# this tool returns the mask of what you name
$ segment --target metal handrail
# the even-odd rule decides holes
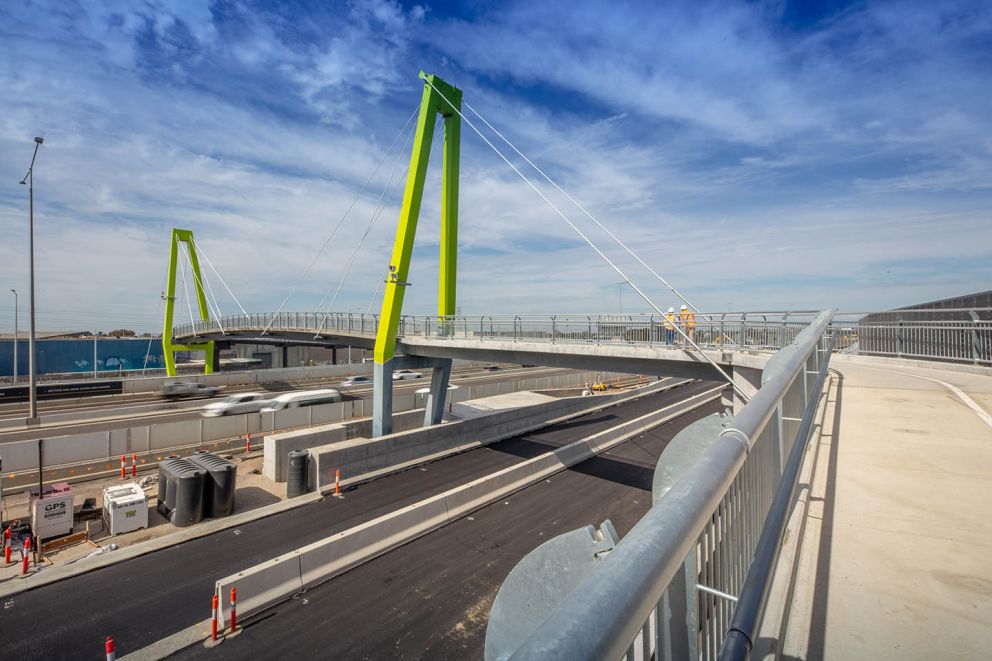
[[[809,397],[802,418],[801,424],[767,516],[749,569],[735,607],[733,616],[719,656],[719,661],[745,661],[753,647],[757,626],[763,613],[786,527],[790,509],[795,497],[800,469],[814,421],[834,344],[834,338],[831,338],[812,389],[813,396]]]
[[[683,476],[634,527],[601,562],[597,570],[568,594],[565,600],[537,629],[510,658],[539,660],[618,659],[624,656],[658,605],[665,591],[747,459],[748,454],[810,357],[816,351],[832,317],[832,311],[825,311],[795,340],[794,349],[768,369],[775,371],[734,419],[732,426],[721,433],[719,441],[709,446]]]

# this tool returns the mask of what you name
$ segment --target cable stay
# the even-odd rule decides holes
[[[556,214],[589,246],[654,310],[661,315],[666,315],[639,286],[635,284],[630,277],[593,242],[523,173],[479,130],[477,126],[456,107],[450,101],[429,79],[425,79],[425,83],[431,86],[437,94],[449,104],[452,108],[473,130],[531,189],[535,191]],[[689,344],[715,369],[724,377],[738,395],[746,402],[750,399],[747,395],[720,366],[707,355],[688,335],[678,324],[672,324],[681,337]]]
[[[709,317],[677,290],[653,268],[648,264],[625,243],[596,218],[581,204],[525,155],[471,105],[466,101],[462,103],[468,108],[491,130],[500,138],[517,154],[533,168],[549,183],[620,246],[640,264],[690,308],[702,316],[708,319]]]
[[[334,227],[292,288],[290,292],[285,298],[269,320],[262,332],[263,336],[268,330],[274,321],[284,308],[290,299],[295,293],[312,268],[365,191],[370,182],[390,155],[397,142],[405,132],[409,124],[419,112],[419,103],[396,136],[383,156],[369,175],[345,212]]]
[[[203,280],[197,275],[196,271],[191,268],[191,273],[195,284],[199,285],[200,290],[206,293],[205,300],[209,309],[213,313],[222,334],[227,335],[222,325],[219,304],[214,296],[208,280],[204,274]],[[185,250],[186,263],[192,264],[192,257],[189,251],[189,247],[180,245],[180,251]],[[185,274],[185,266],[181,272]],[[213,297],[213,305],[211,305],[211,297]],[[206,280],[206,286],[203,285]]]
[[[202,248],[193,238],[192,242],[199,254],[203,256],[208,266],[217,276],[224,287],[241,310],[243,314],[247,316],[247,312],[219,272],[214,266],[208,256]],[[209,286],[209,279],[205,277],[208,281]]]
[[[366,239],[384,213],[386,195],[395,185],[393,181],[397,171],[402,162],[402,150],[400,156],[393,168],[379,197],[368,224],[358,244],[351,254],[341,275],[338,280],[336,289],[323,318],[320,326],[317,331],[317,338],[323,329],[329,315],[333,309],[334,304],[349,274]],[[432,143],[432,150],[436,143],[441,132],[437,130],[435,125],[435,134]],[[402,182],[409,170],[409,165],[395,182]],[[414,132],[410,132],[409,143],[404,142],[404,148],[412,142]],[[315,312],[324,304],[325,295]]]

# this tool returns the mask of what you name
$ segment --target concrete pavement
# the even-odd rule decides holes
[[[992,376],[921,367],[887,366],[838,355],[830,364],[838,374],[829,393],[796,574],[795,592],[778,650],[785,659],[985,659],[992,648],[992,406]]]

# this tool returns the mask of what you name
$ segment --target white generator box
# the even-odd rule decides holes
[[[36,488],[30,491],[30,505],[32,532],[44,540],[72,533],[73,523],[73,493],[68,483],[58,483],[45,486],[40,499]]]
[[[148,498],[143,489],[135,482],[121,485],[106,487],[103,492],[103,515],[104,525],[111,535],[115,535],[148,527]]]

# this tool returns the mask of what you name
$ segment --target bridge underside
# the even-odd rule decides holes
[[[329,348],[334,347],[351,347],[371,350],[374,346],[375,338],[371,335],[355,333],[323,333],[318,337],[311,331],[301,332],[280,330],[276,332],[271,331],[264,334],[257,331],[229,331],[225,334],[217,333],[206,333],[196,336],[182,339],[189,342],[205,340],[212,340],[217,342],[282,346],[305,346]]]

